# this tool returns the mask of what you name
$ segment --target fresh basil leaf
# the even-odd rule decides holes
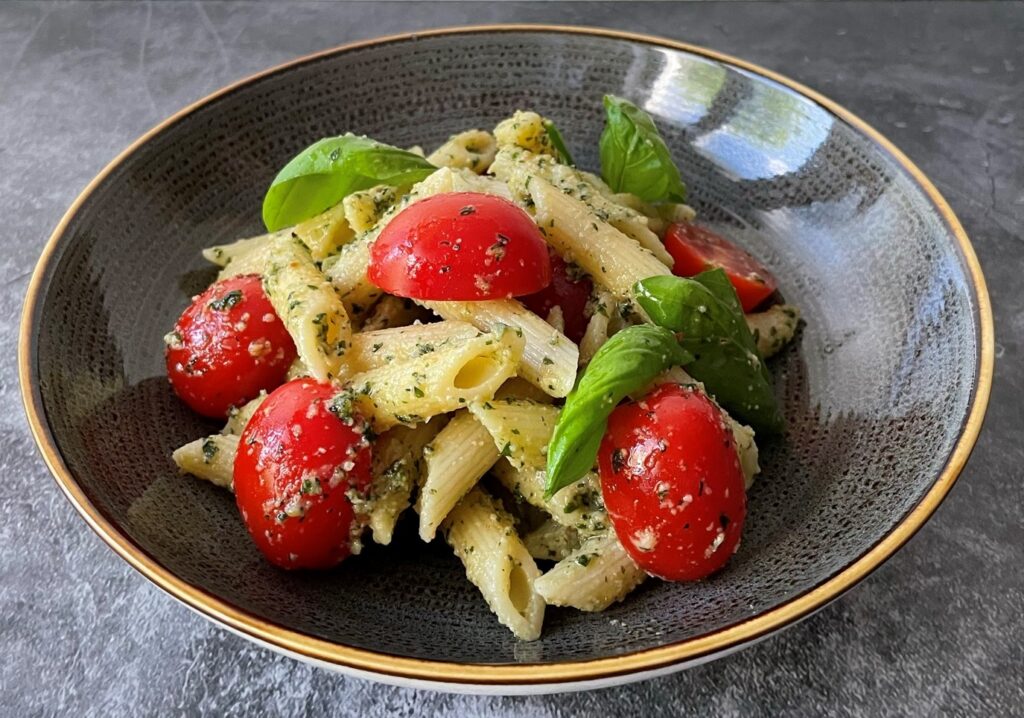
[[[544,128],[548,138],[558,154],[558,158],[561,163],[572,166],[575,164],[564,140],[555,124],[550,120],[544,120]]]
[[[650,116],[627,100],[611,95],[604,95],[606,122],[599,144],[602,178],[614,191],[631,193],[648,202],[672,201],[682,203],[685,199],[685,187],[669,151]]]
[[[322,139],[299,153],[278,173],[265,196],[263,206],[263,220],[269,231],[275,231],[313,217],[336,204],[349,194],[383,184],[393,186],[407,185],[420,181],[438,169],[418,155],[363,137],[347,134],[342,136]]]
[[[579,479],[592,468],[611,413],[624,397],[648,384],[655,376],[670,367],[685,364],[693,358],[681,348],[674,334],[666,328],[650,325],[628,327],[614,335],[597,351],[566,400],[549,445],[548,456],[546,496],[550,496]]]
[[[778,433],[785,427],[772,389],[771,380],[745,319],[734,289],[723,271],[715,268],[688,279],[670,276],[656,276],[639,281],[634,288],[636,299],[654,323],[681,334],[680,344],[694,356],[693,362],[686,366],[687,372],[702,383],[723,407],[739,419],[766,433]]]

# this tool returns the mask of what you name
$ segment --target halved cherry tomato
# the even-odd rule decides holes
[[[720,409],[708,397],[696,389],[667,383],[640,401],[623,404],[612,413],[598,455],[603,498],[615,531],[627,553],[648,573],[671,581],[699,580],[722,568],[738,547],[746,512],[744,481],[733,436]]]
[[[555,252],[551,250],[550,255],[552,275],[552,280],[549,286],[536,293],[521,297],[520,300],[526,307],[539,316],[546,319],[552,308],[559,306],[564,320],[565,335],[574,342],[578,344],[583,337],[588,321],[585,315],[586,306],[592,291],[592,282],[587,276],[581,275],[574,279],[568,274],[568,264]]]
[[[306,377],[288,382],[272,392],[254,414],[242,434],[234,466],[235,497],[245,525],[262,553],[275,565],[285,568],[323,569],[336,565],[350,554],[352,542],[360,528],[348,491],[366,492],[371,479],[371,446],[358,416],[348,425],[329,410],[329,403],[338,390]]]
[[[722,268],[735,288],[744,311],[751,312],[776,291],[777,283],[768,270],[749,254],[719,235],[705,228],[688,223],[670,224],[665,237],[665,247],[674,260],[673,273],[678,276],[690,277],[712,268]]]
[[[415,299],[464,301],[494,299],[531,294],[547,286],[551,280],[551,269],[545,240],[529,215],[507,200],[479,193],[446,193],[416,202],[401,212],[386,226],[372,246],[368,275],[370,281],[391,294]]]
[[[214,284],[194,299],[165,339],[167,346],[165,358],[169,380],[178,396],[198,413],[215,418],[224,418],[230,409],[254,398],[262,391],[272,389],[283,382],[288,368],[296,356],[294,344],[263,290],[260,276],[244,275],[223,280]]]

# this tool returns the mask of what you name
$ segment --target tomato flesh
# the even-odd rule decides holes
[[[648,573],[673,582],[702,579],[723,567],[738,547],[747,508],[743,477],[733,436],[720,409],[708,397],[696,389],[675,384],[662,385],[640,401],[622,404],[612,413],[598,455],[603,498],[616,534],[629,555]]]
[[[296,354],[294,343],[263,290],[260,276],[244,275],[219,281],[200,294],[183,313],[166,339],[167,347],[165,357],[168,376],[177,395],[198,413],[215,418],[224,418],[231,407],[238,406],[281,384]]]
[[[575,343],[579,344],[585,332],[588,321],[585,312],[592,290],[592,281],[583,274],[575,279],[570,274],[566,262],[555,252],[551,250],[550,255],[552,279],[550,285],[538,292],[519,298],[526,307],[539,316],[546,319],[552,309],[556,306],[560,308],[564,322],[564,334]]]
[[[330,412],[329,404],[337,389],[304,377],[289,382],[272,392],[255,413],[242,434],[234,466],[234,485],[237,504],[247,529],[260,550],[272,563],[283,568],[325,569],[334,566],[350,554],[354,531],[360,527],[347,491],[366,492],[371,479],[371,447],[358,417],[349,425]]]
[[[445,193],[416,202],[402,211],[386,226],[372,246],[368,274],[370,281],[391,294],[420,300],[467,301],[507,298],[529,294],[545,288],[551,282],[551,268],[545,240],[529,215],[512,203],[499,197],[476,193]]]
[[[776,291],[777,285],[776,281],[764,266],[746,252],[711,230],[688,223],[678,223],[669,226],[665,238],[665,248],[674,259],[673,272],[676,276],[690,277],[709,269],[720,268],[724,270],[736,291],[744,312],[752,312]]]

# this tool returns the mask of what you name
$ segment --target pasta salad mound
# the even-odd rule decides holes
[[[388,545],[399,520],[414,521],[423,542],[443,536],[500,622],[525,641],[539,638],[547,604],[601,612],[651,576],[670,581],[701,581],[724,567],[738,548],[747,513],[746,491],[759,471],[756,437],[781,433],[783,421],[764,361],[791,341],[800,319],[798,308],[780,302],[776,280],[754,257],[696,220],[679,171],[651,116],[623,98],[605,96],[599,175],[577,167],[555,123],[533,112],[518,111],[493,129],[458,133],[429,155],[350,134],[322,139],[296,155],[277,175],[263,200],[265,234],[206,249],[203,256],[220,268],[218,280],[192,301],[165,339],[167,372],[174,391],[194,412],[227,421],[222,431],[177,448],[172,458],[183,471],[234,492],[242,521],[266,559],[283,569],[329,569],[360,551],[365,540]]]

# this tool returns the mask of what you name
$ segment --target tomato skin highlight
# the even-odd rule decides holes
[[[366,492],[371,480],[372,447],[358,418],[349,426],[327,408],[337,389],[306,377],[288,382],[272,392],[255,413],[242,434],[234,466],[234,483],[236,502],[249,533],[267,560],[285,569],[327,569],[349,556],[353,531],[360,527],[347,491]]]
[[[440,194],[410,205],[389,222],[372,246],[368,274],[371,283],[392,294],[413,299],[447,301],[468,301],[506,298],[530,294],[546,287],[551,282],[551,269],[545,240],[529,215],[511,202],[491,195],[464,192]]]
[[[567,263],[556,252],[550,251],[552,279],[550,285],[538,292],[520,298],[521,302],[529,309],[542,318],[546,319],[551,309],[557,306],[561,308],[564,324],[564,334],[575,343],[579,344],[585,332],[588,322],[585,311],[592,292],[592,281],[584,275],[575,280],[569,275]]]
[[[665,384],[640,401],[622,404],[612,413],[598,455],[603,497],[611,521],[623,547],[646,572],[669,581],[685,581],[703,579],[723,567],[738,548],[746,511],[744,483],[734,439],[721,410],[701,391],[676,384]]]
[[[167,338],[165,357],[168,376],[176,394],[196,412],[214,418],[225,418],[231,407],[238,406],[281,384],[296,354],[294,343],[263,290],[260,276],[242,275],[216,282],[195,298],[190,306],[185,309]]]
[[[744,312],[750,312],[756,309],[776,291],[777,282],[768,270],[751,255],[719,235],[706,228],[688,223],[679,223],[668,226],[665,237],[665,248],[674,259],[673,272],[676,276],[691,277],[711,268],[722,268],[735,288]]]

